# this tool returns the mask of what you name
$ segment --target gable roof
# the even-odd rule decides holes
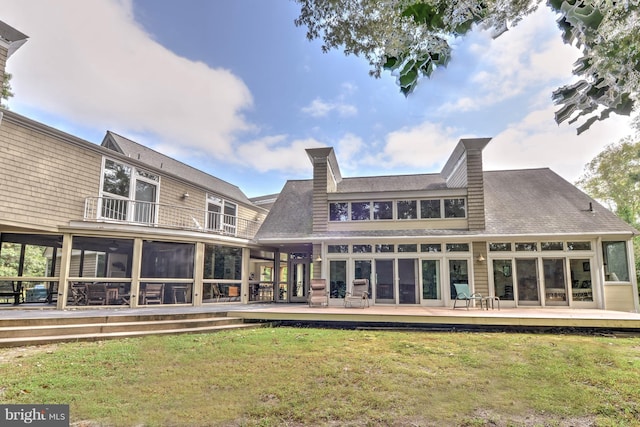
[[[310,237],[312,233],[312,214],[313,180],[288,180],[281,191],[256,235],[256,239],[265,238],[302,239]]]
[[[484,172],[485,196],[486,232],[490,234],[607,234],[620,233],[627,234],[631,233],[638,234],[636,230],[582,191],[549,169],[537,169]]]
[[[539,169],[484,172],[486,229],[481,231],[416,229],[404,230],[331,231],[314,235],[312,229],[312,206],[313,180],[288,181],[271,209],[270,213],[256,236],[258,241],[290,240],[316,238],[400,237],[441,236],[467,236],[480,235],[511,236],[571,234],[629,234],[638,232],[596,201],[549,169]],[[338,192],[402,191],[423,189],[428,191],[447,188],[439,174],[359,178],[344,178]]]
[[[248,205],[253,205],[246,195],[236,186],[158,152],[108,130],[102,143],[102,146],[161,170],[181,178],[197,185],[204,187],[211,192],[238,202]]]

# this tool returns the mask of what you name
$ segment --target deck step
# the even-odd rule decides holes
[[[0,347],[9,347],[44,344],[69,341],[95,341],[118,338],[173,334],[218,332],[222,330],[248,328],[253,328],[260,325],[253,323],[245,323],[242,318],[221,316],[217,314],[212,316],[190,316],[168,314],[164,315],[140,316],[136,320],[129,316],[111,316],[83,317],[84,323],[78,322],[78,318],[68,318],[66,323],[59,320],[50,324],[42,324],[37,321],[35,326],[29,319],[19,322],[15,321],[8,327],[4,321],[0,321]]]

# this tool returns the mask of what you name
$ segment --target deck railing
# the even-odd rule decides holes
[[[125,199],[117,199],[109,197],[86,197],[85,202],[84,221],[93,221],[122,223],[154,227],[174,228],[220,234],[249,239],[253,238],[261,225],[261,221],[216,212],[163,204]]]

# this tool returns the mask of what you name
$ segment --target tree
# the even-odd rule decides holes
[[[46,247],[31,245],[25,245],[25,252],[24,261],[22,267],[22,276],[41,277],[47,276],[46,272],[47,266]],[[20,262],[21,244],[5,242],[3,241],[0,252],[0,277],[5,276],[19,276]]]
[[[538,7],[540,0],[296,0],[301,6],[301,13],[294,23],[298,26],[307,26],[307,39],[323,38],[322,50],[343,49],[345,53],[366,57],[371,67],[370,74],[378,78],[385,69],[395,73],[401,92],[407,97],[423,77],[429,77],[436,68],[446,66],[451,56],[450,38],[464,35],[476,26],[492,29],[496,37],[502,34]],[[578,133],[585,131],[594,121],[606,119],[612,112],[629,115],[638,97],[637,89],[640,76],[640,21],[637,17],[639,0],[620,2],[609,0],[549,0],[548,5],[561,16],[558,22],[564,42],[579,47],[583,53],[572,73],[581,79],[577,82],[557,89],[552,96],[559,108],[555,117],[557,122],[584,120],[578,128]]]
[[[628,137],[615,144],[610,144],[588,164],[585,167],[585,172],[576,184],[583,189],[592,197],[602,202],[622,219],[636,228],[640,228],[640,142],[631,137]]]
[[[628,137],[615,144],[610,144],[587,165],[584,174],[576,184],[587,192],[590,196],[602,202],[622,219],[636,228],[640,228],[640,141],[636,138]],[[634,242],[634,250],[637,274],[640,273],[640,237],[635,237]]]
[[[10,81],[13,76],[9,73],[4,73],[4,78],[2,84],[2,90],[0,98],[0,107],[7,109],[8,107],[3,101],[8,101],[13,95],[11,88]]]

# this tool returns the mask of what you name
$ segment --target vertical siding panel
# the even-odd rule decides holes
[[[467,181],[468,189],[468,216],[469,230],[485,230],[485,225],[484,187],[482,164],[482,150],[474,149],[467,152]]]
[[[328,169],[328,163],[326,158],[314,160],[313,171],[313,232],[325,232],[328,228],[328,206],[327,187],[329,170]]]

